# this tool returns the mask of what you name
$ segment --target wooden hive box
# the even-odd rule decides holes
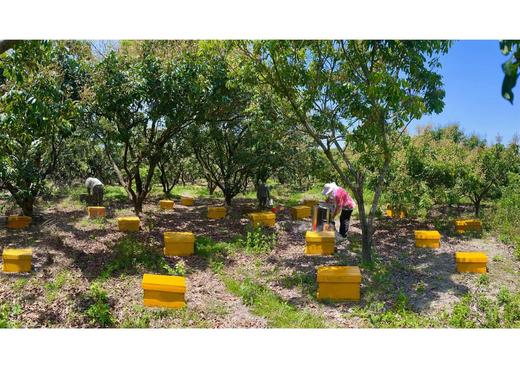
[[[487,254],[480,252],[456,252],[455,255],[456,266],[457,272],[485,273],[487,272]]]
[[[261,226],[272,227],[274,227],[276,219],[276,214],[272,212],[265,211],[263,212],[249,213],[249,217],[254,228]]]
[[[183,308],[186,304],[185,300],[186,282],[186,277],[149,274],[143,274],[142,285],[144,293],[144,305],[148,307],[179,308]]]
[[[186,206],[190,206],[194,205],[194,197],[190,196],[181,196],[181,205]]]
[[[395,218],[399,218],[401,219],[406,217],[407,216],[407,212],[404,210],[402,210],[396,211],[391,208],[387,208],[385,211],[385,216]]]
[[[306,241],[305,254],[310,255],[330,255],[334,253],[335,249],[335,231],[307,231],[305,237]]]
[[[188,256],[194,254],[195,235],[191,232],[166,232],[163,234],[164,238],[164,256]]]
[[[415,230],[415,243],[416,247],[427,248],[440,248],[440,237],[441,237],[439,232],[435,230]]]
[[[210,206],[212,207],[208,207],[207,217],[210,219],[220,219],[225,217],[227,213],[227,211],[226,207],[220,206]]]
[[[299,206],[291,207],[290,212],[291,210],[291,215],[292,219],[296,220],[310,217],[311,215],[311,207],[302,205],[303,206]]]
[[[28,216],[8,216],[7,219],[7,227],[11,229],[21,229],[26,228],[31,224],[32,220],[32,218]]]
[[[315,199],[304,199],[303,201],[303,205],[311,208],[319,204],[319,200]]]
[[[174,208],[174,201],[172,200],[160,200],[159,203],[160,209],[165,210],[170,210]]]
[[[355,266],[319,266],[317,273],[317,279],[318,285],[317,298],[320,300],[349,300],[360,301],[360,291],[361,275],[359,267]]]
[[[138,232],[140,227],[140,218],[136,216],[130,216],[128,217],[121,217],[117,218],[119,231],[126,232]]]
[[[460,219],[454,221],[456,233],[465,233],[465,231],[470,231],[481,232],[482,230],[482,225],[481,220],[475,219]]]
[[[2,258],[3,262],[2,267],[2,271],[12,273],[30,272],[31,268],[32,260],[32,249],[9,249],[7,248],[3,250]]]
[[[88,214],[90,219],[94,218],[105,217],[105,207],[97,206],[91,206],[87,207]]]

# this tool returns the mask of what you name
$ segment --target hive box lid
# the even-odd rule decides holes
[[[142,281],[142,288],[146,290],[165,291],[179,293],[185,293],[186,287],[186,281],[185,277],[179,276],[158,275],[152,274],[144,274]]]
[[[435,230],[416,230],[415,233],[415,238],[418,239],[435,239],[437,240],[441,238],[441,236],[439,232]]]
[[[276,216],[273,212],[269,212],[265,211],[267,212],[262,212],[250,213],[249,216],[251,219],[256,220],[275,219],[276,217]]]
[[[309,242],[319,242],[323,240],[335,240],[335,232],[333,231],[307,231],[305,237],[306,241]]]
[[[191,232],[164,232],[164,239],[173,240],[173,241],[182,242],[194,242],[195,240],[195,235]]]
[[[485,253],[481,252],[456,252],[455,254],[455,258],[457,263],[487,263],[487,256]]]
[[[131,216],[127,217],[120,217],[119,216],[118,221],[129,222],[140,221],[140,218],[136,216]]]
[[[312,208],[309,206],[303,205],[299,205],[297,206],[291,207],[292,209],[299,210],[309,210]]]
[[[163,203],[174,203],[174,201],[172,200],[161,200],[158,202]]]
[[[32,256],[32,249],[28,248],[24,249],[7,249],[7,248],[3,250],[3,257],[4,259],[15,260],[31,258]]]
[[[317,281],[320,282],[347,283],[361,283],[361,275],[359,267],[355,266],[319,266],[317,273]]]
[[[100,206],[88,206],[87,209],[103,209],[106,207]]]
[[[475,225],[481,225],[481,220],[477,219],[459,219],[454,221],[456,226]]]
[[[181,195],[181,198],[192,199],[194,199],[194,196],[190,195]]]
[[[216,212],[220,212],[218,211],[222,212],[226,211],[226,207],[220,206],[208,206],[208,210],[214,211]]]

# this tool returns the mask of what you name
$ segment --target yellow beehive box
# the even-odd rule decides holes
[[[466,231],[470,231],[481,232],[482,230],[482,225],[481,220],[475,219],[459,219],[461,220],[456,220],[454,221],[456,233],[463,233]]]
[[[118,221],[118,225],[119,231],[126,232],[138,232],[140,227],[140,221],[139,217],[135,216],[132,216],[128,217],[121,217],[117,219]]]
[[[312,255],[330,255],[334,253],[335,249],[335,231],[307,231],[305,237],[306,241],[305,254]]]
[[[189,232],[164,232],[164,256],[188,256],[194,254],[194,249],[195,237],[193,233]]]
[[[440,237],[441,237],[439,232],[435,230],[415,230],[415,241],[416,247],[429,248],[440,248]]]
[[[181,205],[186,206],[190,206],[194,205],[194,197],[190,196],[181,196]]]
[[[487,254],[480,252],[456,252],[455,255],[457,273],[458,272],[487,273]]]
[[[89,218],[92,218],[105,217],[105,207],[97,206],[90,206],[86,208],[88,212]]]
[[[213,207],[208,207],[207,217],[210,219],[220,219],[225,217],[227,213],[227,211],[226,207],[218,206],[211,206]]]
[[[307,206],[294,206],[296,207],[291,207],[291,215],[294,220],[296,220],[310,217],[311,215],[311,207]]]
[[[32,258],[32,249],[28,248],[29,249],[4,249],[2,254],[3,262],[3,266],[2,268],[3,272],[30,272],[31,268]]]
[[[387,208],[385,212],[385,216],[390,217],[396,218],[400,218],[401,219],[406,217],[407,216],[407,212],[404,210],[394,211],[393,209],[389,208]]]
[[[26,228],[31,224],[32,220],[32,218],[28,216],[8,216],[7,221],[7,227],[13,229],[21,229]]]
[[[186,282],[185,277],[177,276],[158,275],[150,274],[143,274],[142,285],[144,293],[144,305],[148,307],[179,308],[183,308],[186,304],[185,300]]]
[[[304,199],[303,201],[303,205],[311,208],[319,204],[319,200],[313,199]]]
[[[317,298],[320,300],[351,300],[360,301],[360,291],[361,275],[359,267],[355,266],[319,266],[317,273],[317,279],[318,285]]]
[[[264,211],[265,212],[250,213],[249,216],[250,219],[252,224],[255,228],[259,226],[274,227],[276,219],[276,215],[272,212]]]
[[[174,201],[172,200],[160,200],[159,203],[160,209],[165,210],[170,210],[174,208]]]

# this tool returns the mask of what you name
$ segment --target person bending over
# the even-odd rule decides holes
[[[89,200],[89,204],[96,206],[102,206],[103,202],[104,187],[101,181],[96,178],[90,177],[86,179],[85,185],[87,188]]]
[[[355,207],[355,203],[346,190],[338,186],[334,183],[326,183],[323,189],[322,194],[326,196],[328,203],[334,204],[334,211],[331,218],[334,220],[339,213],[340,215],[340,225],[339,234],[344,238],[345,238],[349,229],[349,224],[351,215]]]

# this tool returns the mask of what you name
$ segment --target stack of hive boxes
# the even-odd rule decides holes
[[[272,212],[265,211],[263,212],[249,213],[249,217],[254,228],[261,226],[272,227],[274,227],[276,219],[276,215]]]
[[[172,200],[161,200],[159,201],[160,209],[165,210],[170,210],[174,208],[174,201]]]
[[[3,272],[30,272],[31,268],[32,260],[32,249],[28,248],[28,249],[3,249],[2,260],[3,260],[2,269]]]
[[[435,230],[415,230],[415,243],[416,247],[427,248],[440,248],[440,237],[441,237],[439,232]]]
[[[220,206],[211,206],[213,207],[208,207],[208,211],[207,216],[209,219],[220,219],[225,217],[227,213],[226,207]]]
[[[305,254],[312,255],[329,255],[334,253],[335,249],[335,231],[307,231],[305,237],[306,241]]]
[[[142,285],[144,293],[144,305],[148,307],[183,308],[186,304],[185,299],[186,285],[186,281],[185,277],[148,274],[143,274]]]
[[[476,219],[467,219],[463,220],[455,220],[455,229],[457,233],[463,233],[466,231],[470,231],[481,232],[482,230],[482,224],[480,220]]]
[[[139,230],[140,225],[140,221],[139,217],[135,216],[131,216],[129,217],[121,217],[117,219],[118,221],[118,225],[119,231],[126,232],[138,232]]]
[[[480,252],[456,252],[455,256],[457,272],[485,273],[487,272],[487,254]]]
[[[194,249],[195,237],[192,232],[164,232],[164,256],[188,256],[194,254]]]
[[[31,224],[32,220],[32,218],[28,216],[8,216],[7,221],[7,227],[11,229],[21,229],[26,228]]]
[[[319,266],[317,273],[317,279],[318,285],[317,298],[320,300],[353,300],[357,301],[360,300],[360,291],[361,275],[359,267],[355,266]]]
[[[88,214],[90,219],[94,218],[105,217],[105,207],[99,206],[91,206],[87,207]]]
[[[311,207],[303,205],[299,206],[291,207],[291,216],[293,220],[296,220],[310,217],[311,215]]]

